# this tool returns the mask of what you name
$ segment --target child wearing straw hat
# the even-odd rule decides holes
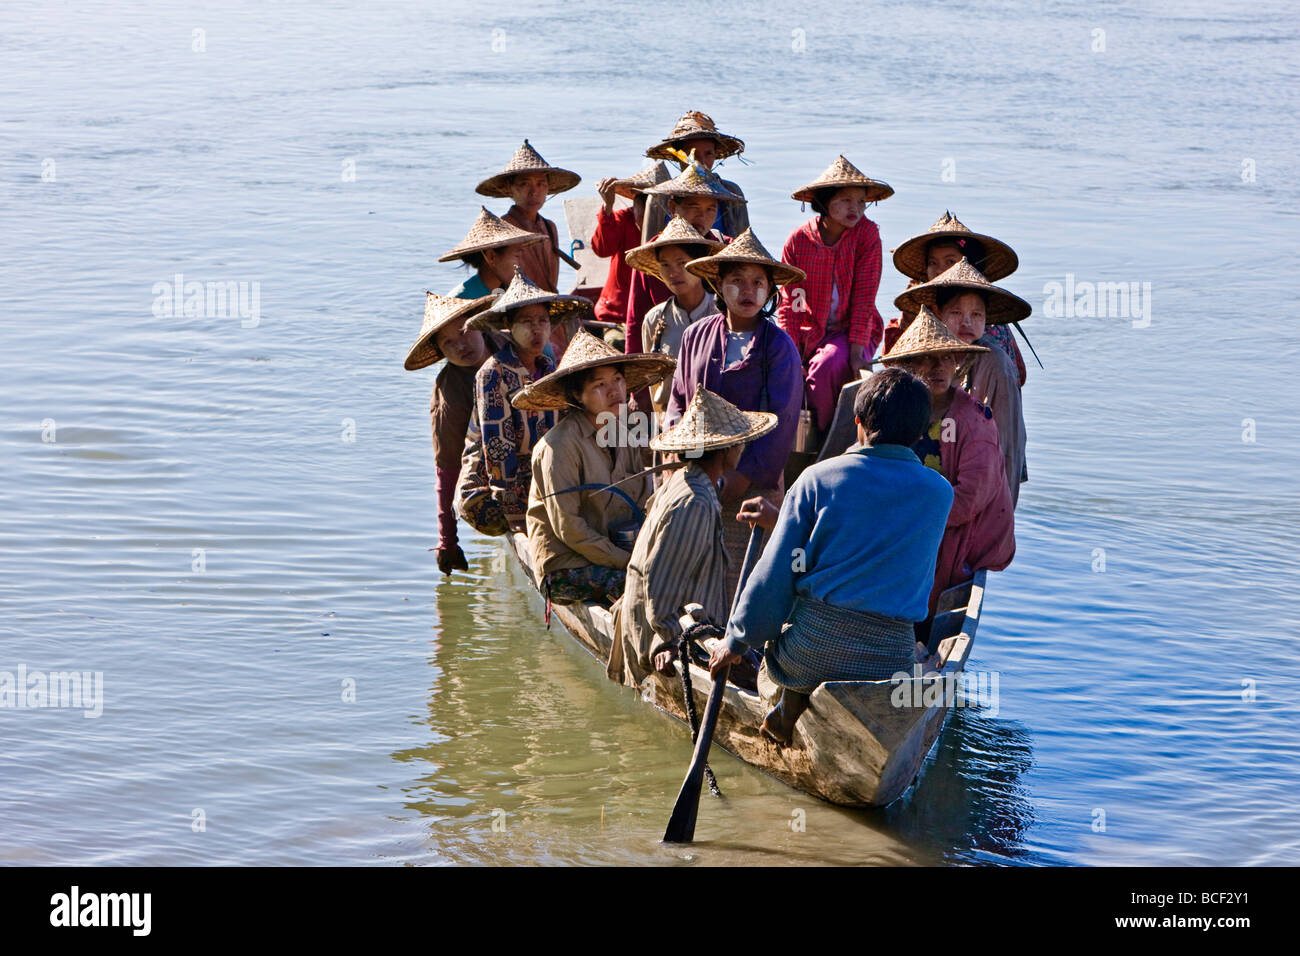
[[[736,468],[725,473],[719,497],[728,510],[749,493],[780,502],[785,464],[792,450],[803,391],[803,377],[798,353],[789,336],[770,320],[779,287],[804,278],[801,271],[772,258],[749,228],[716,254],[689,262],[687,269],[708,282],[718,297],[721,313],[690,325],[683,334],[664,420],[670,426],[681,418],[701,384],[744,411],[771,411],[779,416],[775,430],[750,444]],[[733,557],[728,586],[734,590],[748,539],[748,530],[732,519],[723,524],[728,552]]]
[[[690,261],[708,256],[721,250],[723,245],[705,238],[680,216],[675,216],[657,238],[628,252],[626,258],[628,267],[655,277],[665,284],[671,294],[668,299],[653,306],[646,314],[642,326],[641,351],[663,354],[676,359],[685,329],[699,320],[717,313],[716,298],[699,277],[685,268]],[[671,383],[668,379],[650,393],[655,410],[661,414],[666,407]]]
[[[806,279],[783,287],[776,319],[799,349],[806,377],[806,397],[820,432],[829,428],[841,387],[871,362],[882,336],[883,322],[875,303],[881,273],[881,243],[877,224],[864,215],[867,204],[888,198],[894,192],[888,184],[868,177],[841,155],[818,177],[792,194],[794,200],[810,203],[817,215],[791,233],[784,246],[782,260],[806,272]]]
[[[987,331],[990,325],[1019,321],[1031,315],[1031,307],[1026,301],[990,282],[964,257],[959,262],[933,279],[907,290],[895,299],[895,305],[902,310],[918,311],[921,305],[929,306],[949,330],[964,342],[988,347],[988,351],[977,355],[962,373],[961,384],[974,400],[990,408],[996,425],[1013,506],[1018,502],[1019,486],[1025,479],[1026,435],[1018,375],[1012,360]]]
[[[452,297],[466,299],[478,299],[495,290],[505,288],[513,277],[515,267],[520,265],[525,248],[540,245],[545,237],[514,227],[481,206],[480,214],[462,241],[438,258],[439,263],[460,260],[474,272],[448,294]]]
[[[939,595],[946,589],[970,579],[978,569],[998,571],[1008,566],[1015,554],[1014,509],[992,412],[954,383],[959,366],[968,358],[989,353],[988,346],[970,344],[953,334],[926,305],[921,305],[916,319],[880,361],[887,367],[902,367],[927,385],[931,398],[928,428],[911,448],[924,464],[943,475],[952,486],[954,494],[937,560],[934,584],[930,594],[928,619],[933,617]],[[918,626],[918,639],[928,640],[928,623]]]
[[[702,236],[713,242],[727,243],[730,237],[719,232],[712,225],[720,205],[744,203],[743,199],[727,189],[719,178],[701,164],[693,161],[678,176],[666,182],[643,190],[649,195],[667,197],[669,217],[682,217]],[[645,316],[651,307],[666,300],[670,294],[666,286],[655,276],[637,271],[631,281],[626,318],[626,351],[633,352],[640,350],[642,340],[641,327]],[[650,241],[660,238],[661,230]]]
[[[508,341],[479,368],[475,378],[475,412],[478,428],[479,450],[472,460],[474,475],[468,480],[463,478],[457,495],[461,517],[482,533],[496,535],[511,530],[523,530],[531,476],[531,450],[555,422],[554,411],[524,411],[511,404],[511,397],[534,381],[553,371],[556,365],[544,354],[553,323],[590,313],[591,303],[582,297],[544,292],[517,269],[509,287],[486,309],[467,321],[465,328],[508,332]]]
[[[597,191],[604,203],[597,213],[595,228],[591,236],[591,249],[596,255],[609,259],[607,278],[595,306],[596,320],[621,324],[625,322],[627,302],[632,273],[623,255],[641,242],[643,218],[647,200],[644,189],[665,181],[670,177],[664,162],[656,162],[653,166],[630,177],[620,179],[609,177],[598,181]],[[632,206],[614,210],[615,197],[631,199]]]
[[[534,382],[512,397],[513,407],[527,411],[559,413],[559,421],[533,447],[527,522],[529,549],[535,577],[549,603],[611,603],[623,593],[624,571],[651,486],[649,476],[641,472],[643,448],[622,440],[631,430],[616,427],[629,391],[655,382],[670,374],[676,363],[664,356],[626,356],[584,330],[578,331],[556,370]]]
[[[684,463],[656,491],[629,560],[623,597],[615,608],[614,637],[606,669],[610,678],[637,688],[653,667],[670,674],[682,633],[678,618],[685,603],[700,602],[711,621],[724,622],[730,605],[726,583],[727,556],[723,538],[723,514],[716,488],[723,475],[736,467],[748,442],[761,438],[777,427],[776,416],[769,412],[744,412],[707,388],[699,388],[680,421],[651,440],[652,450],[679,455]]]
[[[539,213],[548,196],[572,189],[580,183],[581,177],[574,172],[549,165],[526,139],[503,169],[478,184],[475,192],[488,197],[510,198],[513,204],[503,218],[507,222],[527,232],[541,236],[546,241],[535,246],[530,246],[522,253],[521,270],[546,291],[557,292],[559,259],[561,255],[556,224]]]
[[[420,335],[408,351],[404,365],[407,370],[422,369],[445,359],[445,363],[435,380],[430,399],[430,418],[435,464],[439,535],[436,557],[438,569],[449,576],[453,570],[468,570],[468,564],[458,542],[454,505],[463,452],[474,406],[474,382],[477,371],[488,358],[489,345],[481,331],[463,329],[464,321],[488,307],[494,299],[491,295],[469,300],[426,293],[425,315]]]
[[[1018,267],[1018,256],[1010,246],[994,237],[973,232],[948,210],[924,233],[911,237],[893,250],[893,262],[898,271],[913,281],[909,288],[937,277],[964,257],[991,282],[996,282],[1015,272]],[[1009,326],[998,325],[989,327],[989,332],[998,343],[1015,360],[1021,387],[1025,384],[1027,372],[1024,360]],[[884,333],[884,348],[889,349],[914,318],[914,313],[905,313],[898,318],[891,320]]]
[[[691,110],[684,114],[677,122],[668,137],[646,150],[646,156],[655,159],[677,162],[682,169],[692,161],[698,162],[706,169],[712,172],[715,163],[743,152],[745,145],[740,138],[719,132],[711,117],[699,111]],[[742,202],[721,205],[716,212],[714,221],[709,224],[721,234],[732,236],[738,235],[749,226],[747,206]],[[652,231],[672,217],[672,213],[665,210],[663,196],[653,198],[647,212],[647,220]],[[744,201],[744,195],[738,184],[721,178],[721,183],[730,192]],[[705,232],[707,228],[701,227],[698,231]]]

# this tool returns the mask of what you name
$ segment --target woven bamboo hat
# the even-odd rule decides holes
[[[657,250],[667,246],[682,246],[701,245],[708,248],[708,254],[712,255],[724,248],[724,244],[705,237],[699,234],[692,225],[680,216],[674,216],[661,234],[650,242],[629,250],[625,254],[625,262],[631,267],[658,278],[662,279],[660,264],[656,256]]]
[[[895,299],[895,306],[901,310],[909,312],[918,310],[919,306],[925,305],[937,310],[937,292],[947,288],[967,289],[984,293],[987,299],[986,324],[1002,324],[1020,321],[1031,314],[1032,308],[1029,303],[1014,294],[991,283],[964,256],[960,261],[934,279],[910,288]]]
[[[466,299],[437,295],[426,291],[426,306],[421,330],[417,339],[406,355],[404,366],[406,370],[417,370],[433,364],[444,358],[436,343],[436,337],[440,331],[458,321],[474,315],[486,309],[499,293],[495,293],[475,299]]]
[[[499,330],[506,327],[508,312],[533,304],[547,304],[553,324],[566,320],[575,314],[592,313],[593,307],[592,302],[584,297],[547,292],[536,285],[516,266],[514,275],[508,287],[497,297],[490,307],[472,317],[465,325],[465,329],[485,331]]]
[[[509,185],[511,177],[521,173],[544,172],[548,175],[549,193],[554,194],[569,190],[579,184],[581,177],[572,171],[552,166],[545,161],[525,138],[522,145],[514,154],[503,170],[478,184],[475,192],[490,197],[507,198],[511,196]]]
[[[757,239],[749,227],[718,253],[689,262],[686,268],[694,274],[708,280],[717,287],[720,266],[725,263],[757,264],[771,269],[775,286],[780,286],[804,280],[807,276],[802,270],[773,258]]]
[[[655,353],[639,353],[627,354],[617,351],[600,339],[581,328],[569,342],[556,369],[522,389],[510,400],[516,408],[528,411],[540,411],[569,408],[570,403],[565,393],[566,382],[576,375],[598,367],[616,365],[621,366],[629,394],[659,382],[674,371],[677,362],[669,356]]]
[[[698,197],[711,198],[721,202],[747,202],[744,198],[730,191],[718,176],[694,160],[693,150],[689,162],[680,174],[667,181],[643,190],[647,195],[660,195],[676,198]]]
[[[464,239],[452,249],[437,259],[439,263],[463,258],[472,253],[494,248],[543,242],[546,238],[544,234],[531,233],[516,227],[491,213],[485,207],[481,207],[481,212]]]
[[[749,412],[741,410],[718,395],[700,385],[680,421],[651,439],[650,446],[655,451],[673,453],[701,453],[725,448],[757,439],[774,429],[779,421],[777,415],[769,412]]]
[[[664,182],[671,178],[665,162],[659,161],[631,176],[616,181],[613,187],[616,194],[628,199],[634,199],[641,191]]]
[[[667,138],[646,150],[646,156],[657,159],[666,160],[673,158],[670,149],[677,148],[685,141],[693,139],[711,139],[717,144],[716,157],[719,160],[744,152],[744,142],[738,138],[719,132],[712,118],[700,111],[689,111],[680,118]]]
[[[969,240],[976,240],[983,248],[983,259],[966,254],[989,281],[995,282],[1014,272],[1018,267],[1018,256],[1009,245],[991,236],[974,233],[949,212],[945,212],[926,232],[906,240],[893,250],[893,262],[898,271],[911,278],[925,283],[927,250],[931,242],[942,239],[953,241],[964,249]]]
[[[812,202],[817,191],[830,188],[861,187],[867,192],[867,202],[876,202],[892,196],[894,191],[887,183],[867,177],[841,154],[817,179],[793,193],[792,198],[801,202]]]
[[[987,347],[965,343],[951,332],[930,308],[922,304],[916,317],[888,352],[875,361],[887,365],[895,364],[904,359],[924,355],[952,354],[957,355],[975,354],[989,351]]]

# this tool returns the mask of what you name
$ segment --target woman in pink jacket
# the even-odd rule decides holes
[[[875,305],[881,270],[881,242],[877,225],[865,216],[866,205],[893,195],[888,184],[867,177],[841,155],[820,177],[791,195],[796,200],[811,203],[817,215],[792,233],[784,245],[782,260],[806,273],[806,280],[783,287],[776,319],[799,349],[805,376],[805,405],[812,410],[818,430],[825,431],[830,425],[842,386],[870,363],[883,335],[883,321]]]
[[[931,424],[913,450],[924,464],[940,472],[953,487],[954,497],[938,556],[935,580],[929,601],[929,614],[932,619],[939,595],[947,588],[971,579],[977,569],[1000,570],[1008,566],[1015,554],[1014,512],[1004,470],[997,429],[990,411],[952,383],[960,362],[972,355],[989,351],[986,347],[968,344],[949,331],[929,308],[922,305],[916,318],[880,362],[900,366],[922,380],[931,391]],[[918,626],[918,637],[928,634],[928,622]]]

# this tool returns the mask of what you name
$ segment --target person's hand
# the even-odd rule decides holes
[[[454,570],[468,571],[469,567],[462,550],[457,544],[449,548],[437,548],[436,553],[436,560],[439,571],[450,576]]]
[[[742,504],[737,514],[737,520],[746,522],[753,526],[758,526],[769,530],[774,528],[779,514],[779,509],[764,497],[759,496],[745,500]]]
[[[728,651],[725,644],[718,644],[711,653],[709,661],[709,671],[712,678],[717,679],[723,670],[742,661],[742,656]]]
[[[850,366],[854,377],[858,377],[861,370],[870,366],[870,357],[867,353],[866,346],[859,344],[852,344],[850,351]]]
[[[599,194],[604,203],[605,211],[611,211],[616,197],[615,185],[618,180],[617,177],[605,177],[598,182],[596,187]]]
[[[675,671],[673,664],[678,652],[673,648],[667,648],[655,654],[653,660],[654,666],[657,671],[663,674],[670,676],[674,675]]]

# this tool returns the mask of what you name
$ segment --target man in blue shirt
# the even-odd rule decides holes
[[[781,699],[764,720],[763,732],[780,743],[790,743],[795,724],[817,684],[837,680],[883,680],[912,666],[915,643],[912,623],[926,618],[937,554],[954,494],[949,482],[923,465],[910,449],[929,423],[930,395],[924,383],[898,368],[876,373],[859,391],[854,404],[859,444],[844,454],[809,467],[787,492],[770,540],[743,591],[722,643],[711,656],[711,672],[738,661],[746,648],[766,649],[764,660],[768,674],[783,689]]]

